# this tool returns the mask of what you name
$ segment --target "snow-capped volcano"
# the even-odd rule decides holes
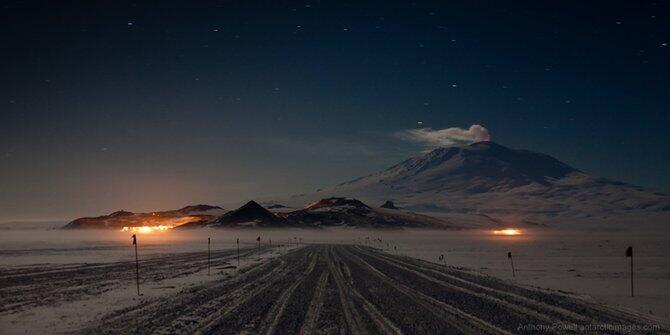
[[[420,156],[409,159],[383,171],[342,184],[319,194],[320,198],[327,194],[355,197],[370,202],[392,200],[400,206],[413,210],[448,213],[463,213],[483,215],[504,221],[512,218],[517,221],[529,223],[546,223],[553,220],[572,219],[605,219],[630,214],[653,213],[670,218],[670,196],[640,187],[602,178],[593,177],[550,156],[525,150],[514,150],[492,142],[481,142],[462,147],[439,148]]]
[[[411,192],[448,191],[475,193],[510,190],[515,188],[533,184],[549,186],[557,180],[571,176],[584,175],[581,172],[549,156],[524,150],[513,150],[492,142],[480,142],[464,147],[453,147],[436,149],[422,156],[411,158],[384,171],[346,183],[340,184],[336,189],[354,189],[363,187],[384,185],[393,190],[403,189]]]

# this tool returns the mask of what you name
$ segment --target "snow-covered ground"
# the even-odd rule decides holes
[[[627,231],[610,231],[606,232],[584,231],[526,230],[523,236],[494,236],[488,231],[437,231],[433,232],[419,231],[409,231],[398,234],[389,234],[384,237],[398,246],[399,253],[439,263],[439,254],[445,254],[446,264],[474,269],[482,273],[523,284],[577,293],[607,304],[648,314],[668,320],[670,315],[670,238],[668,230],[631,232]],[[625,257],[625,251],[628,246],[634,246],[634,275],[635,297],[630,297],[630,259]],[[512,252],[517,277],[512,277],[511,266],[506,252]]]
[[[416,230],[392,231],[369,231],[357,229],[292,230],[222,230],[212,229],[160,232],[139,236],[140,260],[175,253],[207,251],[207,237],[212,238],[212,250],[219,252],[235,249],[235,239],[240,238],[242,248],[254,248],[256,236],[261,236],[262,243],[285,244],[301,239],[303,243],[349,243],[366,244],[391,252],[437,262],[439,255],[443,254],[448,265],[470,268],[482,273],[523,284],[576,293],[606,304],[647,314],[655,318],[670,320],[670,242],[668,229],[655,228],[642,231],[609,231],[525,230],[522,236],[495,236],[484,230],[438,231]],[[21,268],[74,266],[86,263],[105,263],[135,260],[129,233],[115,231],[73,231],[49,230],[38,226],[31,229],[0,229],[0,274]],[[83,309],[93,316],[137,303],[133,285],[100,294],[93,300],[78,300],[55,306],[44,306],[11,314],[0,313],[0,323],[24,324],[33,322],[45,325],[50,322],[54,324],[64,320],[74,325],[85,321],[87,317],[75,312]],[[146,299],[158,295],[169,295],[196,283],[201,284],[219,277],[209,278],[201,269],[186,277],[175,277],[148,284],[144,289]],[[623,254],[629,244],[635,248],[635,298],[630,298],[629,261]],[[512,252],[517,276],[512,278],[507,252]],[[250,265],[257,260],[249,257],[242,266]],[[224,277],[232,269],[216,273]],[[130,271],[128,281],[131,285],[134,273]],[[221,261],[224,265],[228,256],[221,255]],[[274,257],[278,253],[274,252],[262,257]]]

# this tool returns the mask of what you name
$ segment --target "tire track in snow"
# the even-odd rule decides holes
[[[357,251],[364,255],[384,262],[393,267],[412,272],[420,277],[446,287],[455,289],[482,299],[488,299],[495,303],[502,303],[509,308],[533,317],[539,317],[544,324],[550,324],[557,323],[583,325],[596,324],[619,324],[623,322],[634,324],[639,321],[633,315],[599,306],[592,305],[584,301],[576,301],[568,297],[528,288],[523,288],[532,295],[529,297],[482,285],[473,281],[465,280],[454,275],[432,269],[432,267],[423,267],[416,264],[419,260],[382,254],[359,247]],[[561,301],[561,306],[552,306],[540,300],[535,300],[539,297],[549,297],[551,301]],[[491,282],[491,278],[482,276],[487,282]],[[498,280],[498,284],[511,285]],[[608,333],[626,333],[624,332],[608,331]],[[435,265],[443,269],[442,265]],[[592,317],[593,313],[599,317]]]
[[[247,271],[231,278],[194,287],[170,297],[166,297],[114,313],[85,331],[92,334],[179,334],[210,333],[233,334],[247,333],[256,334],[495,334],[525,333],[511,328],[520,322],[568,324],[574,322],[608,321],[621,316],[619,323],[640,324],[654,324],[634,315],[549,292],[541,292],[489,277],[443,267],[428,262],[381,253],[373,249],[347,245],[309,245],[256,265]],[[581,319],[575,316],[580,310],[589,312]]]

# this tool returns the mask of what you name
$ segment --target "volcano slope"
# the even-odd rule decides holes
[[[630,314],[569,296],[521,286],[489,277],[406,257],[391,255],[372,248],[350,245],[309,245],[250,268],[234,277],[185,290],[174,295],[112,313],[80,332],[92,334],[194,334],[297,334],[489,334],[566,333],[610,334],[629,333],[667,333],[667,328],[637,315]]]

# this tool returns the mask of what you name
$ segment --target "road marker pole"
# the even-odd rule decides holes
[[[237,256],[238,270],[240,266],[240,260],[239,243],[239,239],[238,237],[236,242],[237,244]]]
[[[513,276],[514,278],[515,276],[515,272],[512,256],[511,252],[508,252],[508,257],[510,260]]]
[[[630,257],[630,281],[631,297],[634,297],[634,293],[633,270],[633,251],[632,246],[629,246],[626,250],[626,254],[625,252],[626,257]]]
[[[137,239],[135,234],[133,234],[132,237],[135,252],[136,266],[136,280],[137,292],[138,296],[140,296],[139,279],[139,271],[138,256],[137,243]]]
[[[207,258],[208,264],[208,277],[211,273],[210,272],[210,266],[211,252],[210,248],[211,240],[208,236],[208,260]]]

